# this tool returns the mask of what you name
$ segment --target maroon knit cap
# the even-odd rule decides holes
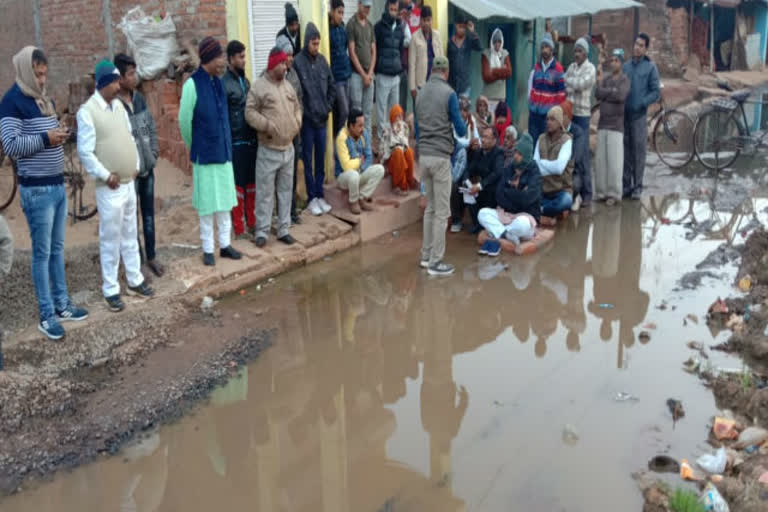
[[[198,51],[201,63],[203,65],[208,63],[222,55],[224,52],[220,43],[212,37],[208,36],[200,42]]]

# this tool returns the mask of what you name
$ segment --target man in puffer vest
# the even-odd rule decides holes
[[[78,136],[78,155],[86,170],[97,182],[95,193],[99,217],[99,240],[104,296],[111,312],[119,312],[125,308],[121,299],[118,273],[121,256],[125,267],[129,293],[149,298],[155,293],[146,283],[142,274],[137,234],[137,200],[134,180],[140,167],[140,161],[129,117],[117,95],[120,89],[120,74],[111,62],[103,60],[95,68],[96,90],[89,100],[81,107],[77,114]]]

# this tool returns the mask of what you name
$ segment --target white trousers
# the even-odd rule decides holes
[[[516,217],[510,224],[504,225],[499,219],[498,211],[494,208],[482,208],[478,214],[478,222],[495,238],[501,238],[503,236],[517,244],[521,242],[533,239],[535,235],[535,228],[531,225],[531,221],[526,217]]]
[[[231,240],[231,220],[230,211],[225,212],[217,212],[213,214],[204,216],[200,216],[200,231],[203,253],[214,253],[214,216],[218,229],[218,238],[220,250],[230,246]]]
[[[106,186],[97,186],[95,193],[99,218],[99,242],[104,296],[109,297],[120,294],[120,286],[118,280],[119,265],[121,257],[126,271],[126,278],[129,286],[134,287],[141,285],[144,280],[141,270],[141,263],[137,233],[137,201],[134,182],[126,184],[121,184],[117,189],[113,190]]]
[[[373,164],[362,173],[355,171],[346,171],[340,174],[336,179],[338,187],[348,191],[349,199],[350,203],[357,202],[361,198],[368,199],[372,197],[378,185],[386,173],[382,164]]]

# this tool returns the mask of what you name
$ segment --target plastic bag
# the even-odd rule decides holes
[[[712,483],[708,483],[705,488],[701,497],[701,500],[705,507],[705,510],[716,512],[730,512],[729,506],[722,496]]]
[[[709,473],[714,474],[718,474],[724,472],[726,466],[727,458],[725,447],[721,447],[713,454],[706,454],[699,457],[696,461],[697,465]]]
[[[152,79],[167,69],[171,61],[178,53],[176,37],[176,28],[171,16],[167,14],[165,18],[157,20],[151,17],[146,16],[142,8],[137,6],[130,10],[123,18],[118,27],[125,35],[127,40],[129,51],[133,56],[137,64],[138,75],[143,79]]]

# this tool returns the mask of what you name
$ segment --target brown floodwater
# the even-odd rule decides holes
[[[419,227],[413,227],[298,271],[216,305],[224,318],[253,316],[253,325],[277,328],[276,342],[263,356],[181,422],[160,429],[117,455],[63,474],[3,501],[2,512],[163,511],[237,511],[416,512],[537,510],[546,511],[597,511],[640,510],[641,499],[631,475],[658,453],[695,460],[704,450],[709,419],[717,411],[710,391],[680,366],[692,354],[685,343],[694,340],[710,345],[727,338],[728,332],[714,333],[703,323],[706,309],[716,297],[733,294],[734,265],[708,269],[722,278],[705,277],[697,290],[677,289],[679,279],[722,243],[741,243],[743,229],[768,203],[751,199],[738,212],[714,212],[707,203],[667,198],[635,202],[570,219],[560,229],[552,246],[531,257],[482,258],[469,235],[449,235],[448,255],[458,272],[449,278],[431,278],[418,268]],[[665,403],[668,398],[683,400],[686,416],[675,425]],[[691,221],[712,221],[711,229],[692,238]],[[740,367],[741,362],[711,352],[713,364]],[[617,392],[632,393],[639,401],[615,401]],[[650,333],[650,342],[637,339],[641,330]]]

